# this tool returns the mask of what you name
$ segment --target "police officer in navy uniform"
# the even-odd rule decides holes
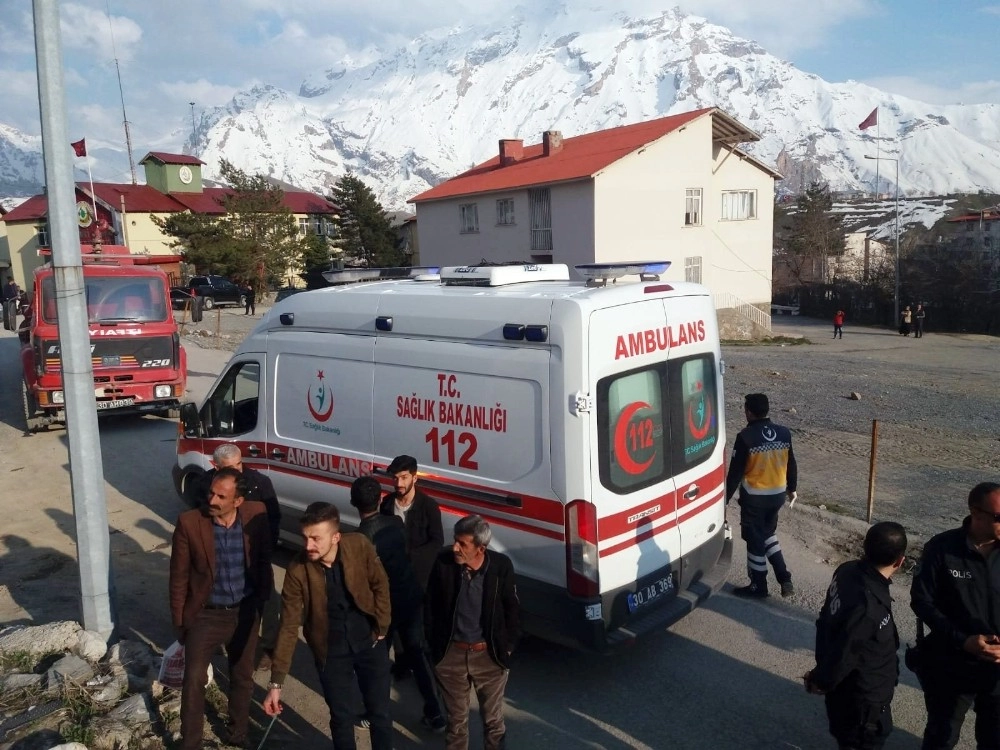
[[[917,672],[923,689],[928,718],[923,738],[922,750],[951,749],[957,744],[965,716],[971,706],[975,711],[975,737],[979,750],[1000,749],[1000,483],[983,482],[973,488],[968,497],[969,516],[964,519],[962,526],[932,537],[925,546],[911,586],[911,607],[919,619],[930,631],[920,644],[921,662]]]
[[[769,402],[765,393],[754,393],[745,396],[745,413],[748,424],[737,436],[726,480],[726,502],[739,490],[741,535],[747,545],[747,564],[750,585],[736,588],[733,593],[740,597],[763,598],[768,597],[767,578],[767,563],[771,563],[783,597],[792,596],[794,589],[776,534],[778,515],[786,499],[792,504],[796,499],[797,469],[789,429],[774,423],[768,418]]]
[[[893,728],[890,706],[899,674],[897,652],[899,640],[891,605],[892,601],[889,589],[891,578],[903,565],[907,543],[905,531],[899,523],[879,522],[865,534],[863,559],[845,562],[835,571],[816,625],[815,668],[804,676],[806,691],[824,695],[830,731],[841,750],[879,750]]]

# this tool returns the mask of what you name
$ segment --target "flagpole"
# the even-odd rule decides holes
[[[880,195],[879,162],[880,148],[880,119],[878,116],[878,107],[876,107],[876,125],[877,129],[876,142],[876,199],[880,201],[881,200]]]
[[[87,162],[88,175],[92,200],[94,229],[93,235],[98,238],[98,242],[101,242],[99,232],[99,226],[96,202],[96,198],[92,176],[92,172],[88,154],[85,158]]]

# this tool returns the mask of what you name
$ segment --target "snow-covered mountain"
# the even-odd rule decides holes
[[[197,130],[197,141],[183,146],[209,163],[209,176],[223,157],[252,172],[262,172],[310,189],[325,190],[348,169],[366,180],[390,209],[402,208],[409,197],[493,155],[499,138],[521,138],[535,144],[546,129],[560,130],[565,137],[712,105],[720,107],[760,133],[762,141],[749,149],[785,174],[784,188],[794,190],[814,179],[826,180],[834,190],[873,190],[876,162],[863,159],[867,153],[899,158],[900,193],[908,196],[979,190],[1000,191],[1000,105],[928,105],[854,82],[829,83],[767,53],[761,47],[699,17],[672,10],[650,17],[630,17],[615,10],[571,9],[555,0],[514,10],[500,23],[456,26],[420,36],[402,48],[380,52],[307,77],[297,93],[265,85],[238,93],[227,106],[205,112]],[[881,162],[880,188],[891,193],[895,172],[893,161]],[[858,124],[878,106],[880,127],[859,131]]]
[[[37,193],[43,183],[44,166],[41,151],[41,138],[37,136],[30,136],[0,122],[0,196],[29,196]]]

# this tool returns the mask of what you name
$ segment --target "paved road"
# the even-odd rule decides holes
[[[814,618],[835,562],[858,540],[863,524],[808,508],[785,514],[781,532],[799,592],[792,599],[745,602],[724,592],[669,631],[607,658],[584,655],[530,640],[525,643],[512,670],[508,691],[510,748],[740,748],[744,750],[830,747],[821,700],[805,694],[797,677],[810,667]],[[0,547],[0,623],[78,618],[73,525],[64,432],[59,429],[28,437],[22,434],[16,364],[16,339],[8,333],[0,338],[0,431],[0,475],[7,479]],[[163,649],[171,641],[166,594],[167,566],[172,523],[181,508],[169,479],[176,425],[168,420],[145,418],[102,422],[101,435],[121,628],[124,635],[147,639]],[[288,704],[282,726],[267,747],[324,748],[327,714],[302,645],[284,696]],[[441,740],[418,728],[419,702],[411,680],[393,693],[398,749],[441,747]],[[909,674],[905,673],[894,706],[898,727],[887,748],[917,748],[923,719],[920,697]],[[188,345],[192,393],[203,395],[229,355]],[[741,564],[735,563],[731,580],[742,583]],[[905,606],[899,608],[901,622],[910,622]],[[743,556],[742,542],[737,544],[735,560]],[[905,601],[905,581],[896,594]],[[258,673],[261,686],[268,676]]]

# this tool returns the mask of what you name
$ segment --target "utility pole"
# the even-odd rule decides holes
[[[196,127],[195,112],[194,108],[196,103],[192,101],[193,102],[189,102],[190,108],[191,117],[192,125],[192,154],[195,150],[196,138]]]
[[[50,228],[69,453],[69,460],[81,593],[82,624],[85,628],[110,638],[115,627],[111,594],[113,587],[110,570],[110,545],[100,439],[97,423],[87,312],[80,243],[75,217],[75,191],[70,153],[60,41],[59,0],[33,0],[34,31],[48,217]]]

